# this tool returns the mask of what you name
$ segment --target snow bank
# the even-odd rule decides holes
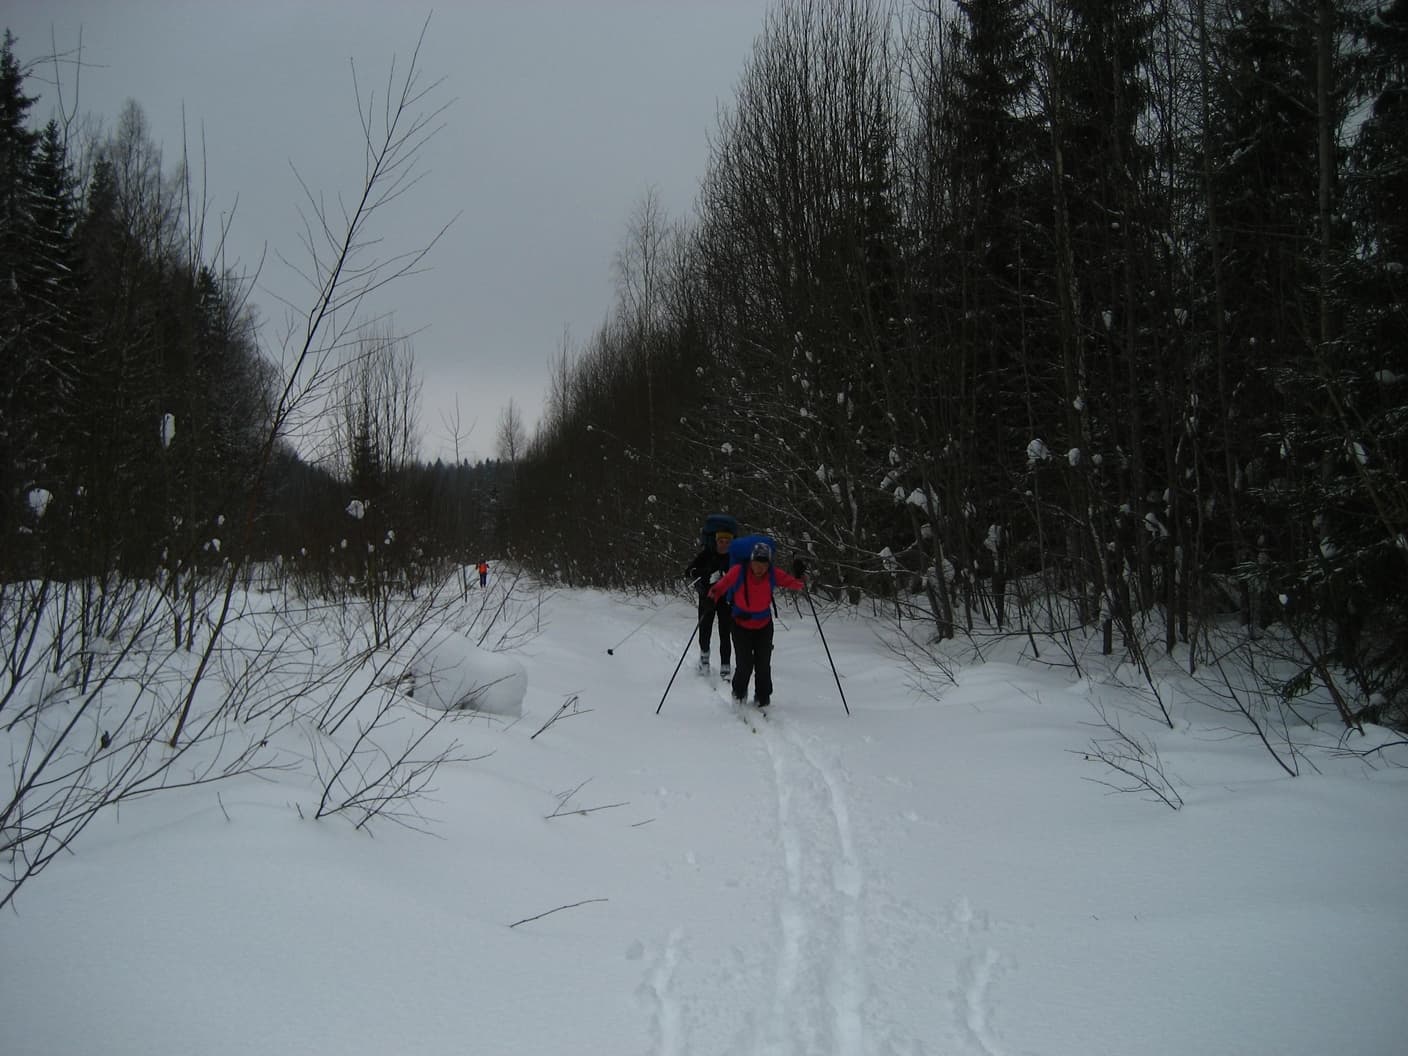
[[[480,649],[455,632],[443,630],[432,633],[420,642],[406,667],[412,686],[409,695],[423,705],[448,710],[467,709],[517,718],[521,716],[527,687],[526,669],[519,661],[505,655]]]

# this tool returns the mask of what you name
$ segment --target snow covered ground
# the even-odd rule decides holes
[[[1408,1040],[1408,767],[1402,746],[1363,760],[1334,752],[1335,728],[1292,730],[1307,752],[1291,779],[1243,725],[1194,701],[1189,684],[1168,673],[1163,686],[1177,729],[1160,728],[1138,692],[1114,689],[1096,664],[1085,681],[997,647],[921,693],[882,622],[847,613],[825,616],[825,632],[851,707],[847,717],[810,612],[788,606],[776,638],[774,714],[754,731],[731,714],[723,692],[684,667],[658,715],[654,712],[694,620],[688,602],[564,590],[543,601],[540,631],[514,653],[528,675],[522,718],[460,712],[434,732],[477,758],[440,767],[426,812],[429,834],[385,823],[360,832],[340,817],[310,820],[322,788],[310,768],[151,796],[104,815],[0,917],[0,1052],[7,1056],[299,1053],[358,1054],[954,1054],[1019,1055],[1401,1054]],[[1152,744],[1183,809],[1097,783],[1118,777],[1088,754],[1101,729],[1093,702],[1127,732]],[[308,736],[289,730],[288,753],[308,753]],[[1375,730],[1360,749],[1393,739]],[[575,694],[563,717],[533,736]]]

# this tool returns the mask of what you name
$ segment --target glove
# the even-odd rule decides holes
[[[723,573],[720,571],[714,571],[709,580],[710,584],[716,584],[722,577]]]
[[[794,560],[793,569],[793,574],[799,578],[804,577],[807,569],[806,562],[803,558],[799,557]]]

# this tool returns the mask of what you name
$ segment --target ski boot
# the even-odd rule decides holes
[[[707,676],[710,671],[710,658],[709,653],[705,652],[700,654],[698,664],[698,673],[702,676]]]

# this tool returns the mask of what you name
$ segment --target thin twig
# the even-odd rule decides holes
[[[578,694],[574,693],[564,701],[556,713],[545,722],[534,734],[530,736],[530,740],[534,739],[561,717],[564,711],[578,700]]]
[[[593,898],[566,905],[560,906],[537,915],[517,921],[509,925],[508,928],[513,928],[525,923],[534,921],[560,911],[588,904],[609,901],[605,898]]]

